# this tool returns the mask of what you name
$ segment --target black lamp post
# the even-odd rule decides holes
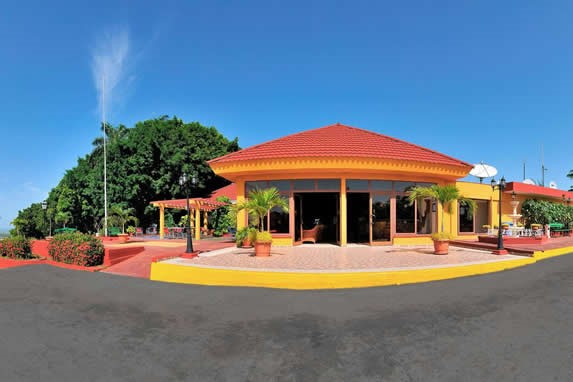
[[[42,209],[44,212],[44,220],[45,222],[46,215],[47,205],[47,201],[45,200],[43,201],[42,201],[41,205]],[[50,226],[50,237],[51,235],[51,224]]]
[[[179,180],[180,185],[185,187],[186,197],[187,224],[187,245],[185,253],[190,254],[194,252],[193,247],[191,231],[191,226],[190,205],[190,201],[189,199],[190,195],[187,175],[183,172]],[[194,174],[191,179],[192,186],[194,187],[197,180]]]
[[[502,194],[506,186],[506,181],[504,177],[502,177],[499,183],[492,177],[491,184],[492,190],[499,189],[498,212],[499,217],[498,226],[498,236],[497,249],[496,253],[501,254],[506,253],[503,243],[502,226]]]

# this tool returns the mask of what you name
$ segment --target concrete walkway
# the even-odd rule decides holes
[[[451,246],[448,255],[434,255],[432,246],[409,246],[405,247],[391,246],[378,247],[357,245],[345,247],[325,244],[309,244],[295,247],[273,247],[271,257],[255,257],[253,249],[230,248],[215,256],[202,256],[192,259],[185,259],[179,258],[163,261],[167,263],[182,265],[213,267],[225,269],[231,269],[277,271],[309,271],[316,272],[359,271],[416,269],[454,266],[480,263],[523,259],[523,257],[511,255],[497,256],[488,251],[462,248]]]

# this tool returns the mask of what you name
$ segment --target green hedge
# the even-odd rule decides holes
[[[0,255],[4,257],[15,259],[28,259],[33,258],[31,250],[31,244],[30,240],[24,237],[18,236],[6,238],[0,241]]]
[[[101,241],[92,235],[76,232],[74,233],[63,233],[53,237],[49,244],[49,254],[54,261],[83,266],[95,266],[103,264],[104,254],[104,247]]]
[[[573,206],[568,206],[561,203],[556,203],[542,200],[528,199],[523,202],[521,209],[521,213],[526,226],[529,226],[534,223],[545,225],[551,223],[561,223],[566,226],[570,227],[573,222]]]

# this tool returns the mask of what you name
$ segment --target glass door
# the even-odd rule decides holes
[[[391,220],[390,195],[372,195],[371,203],[371,239],[372,243],[387,242],[391,241]]]

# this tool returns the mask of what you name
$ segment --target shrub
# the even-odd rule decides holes
[[[258,232],[256,228],[252,227],[248,229],[248,237],[251,242],[252,243],[254,243],[256,241],[257,237],[257,232]]]
[[[447,232],[436,232],[431,235],[431,238],[436,241],[444,241],[451,240],[453,239],[453,235]]]
[[[3,239],[0,243],[0,252],[1,256],[2,256],[14,259],[28,259],[33,258],[31,250],[31,244],[30,240],[24,237],[20,236],[15,236]]]
[[[104,252],[104,248],[102,242],[94,236],[75,232],[77,233],[64,233],[56,236],[49,242],[49,253],[54,261],[83,266],[94,266],[103,264]]]
[[[272,242],[272,235],[268,232],[264,231],[262,232],[257,232],[256,237],[256,242],[263,243],[267,243]]]
[[[530,225],[534,223],[545,225],[551,223],[562,223],[568,226],[573,222],[573,206],[566,206],[561,203],[556,203],[542,200],[528,199],[523,202],[521,212],[526,225]]]
[[[241,247],[243,243],[244,240],[248,238],[249,234],[249,229],[248,227],[244,227],[239,229],[238,228],[236,235],[235,234],[235,239],[237,247]]]

